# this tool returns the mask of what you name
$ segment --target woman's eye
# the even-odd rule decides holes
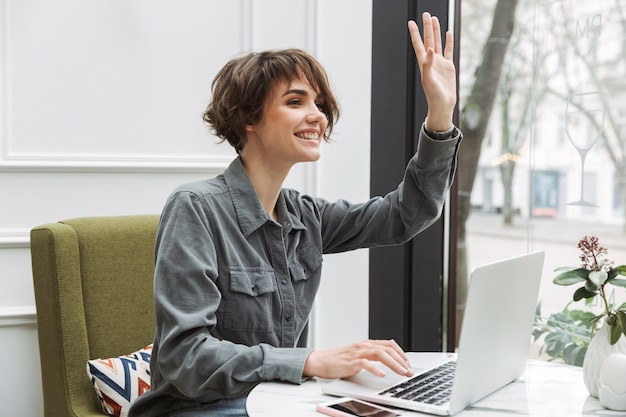
[[[288,101],[288,104],[291,105],[300,105],[301,103],[302,102],[298,99],[292,99]]]

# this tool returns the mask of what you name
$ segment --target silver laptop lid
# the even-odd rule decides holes
[[[454,414],[517,378],[523,373],[527,360],[544,259],[544,252],[536,252],[474,268],[471,273],[464,319],[459,344],[455,378],[450,404],[450,413]]]

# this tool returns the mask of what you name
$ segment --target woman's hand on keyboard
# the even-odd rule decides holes
[[[314,376],[329,379],[342,378],[352,376],[363,370],[368,371],[377,376],[384,376],[385,372],[379,367],[378,361],[400,375],[407,376],[412,376],[411,367],[406,354],[394,340],[366,340],[340,348],[325,350],[313,350],[304,364],[303,376],[310,377]]]

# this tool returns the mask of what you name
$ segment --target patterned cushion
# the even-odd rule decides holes
[[[126,417],[131,403],[136,398],[150,389],[150,360],[152,349],[152,344],[128,355],[112,358],[88,360],[87,365],[87,374],[91,380],[104,413],[110,416],[119,417]]]

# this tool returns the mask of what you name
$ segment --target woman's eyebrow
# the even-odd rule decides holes
[[[297,89],[289,89],[281,96],[284,97],[291,94],[295,94],[301,96],[308,96],[309,94],[307,90]],[[317,93],[316,98],[323,98],[323,96],[319,93]]]
[[[306,90],[296,89],[290,89],[284,93],[283,96],[283,97],[289,95],[289,94],[293,94],[305,96],[309,94],[308,93]]]

